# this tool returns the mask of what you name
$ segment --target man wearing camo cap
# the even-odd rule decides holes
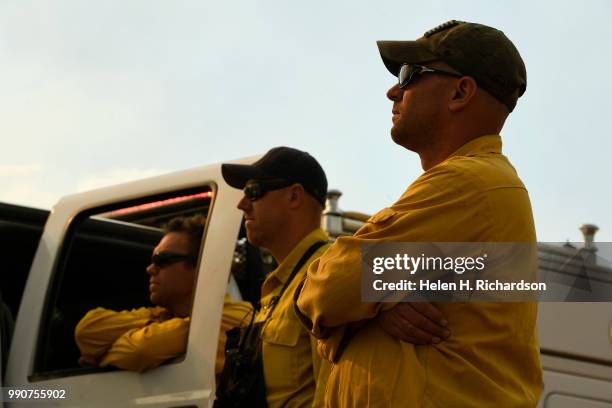
[[[531,207],[527,191],[510,162],[501,152],[502,143],[499,135],[506,119],[526,89],[525,66],[515,46],[501,31],[487,26],[453,20],[431,30],[415,41],[378,41],[378,47],[385,66],[399,81],[386,92],[393,104],[391,137],[395,143],[418,154],[424,171],[391,206],[378,212],[353,237],[341,237],[309,269],[306,281],[296,294],[296,311],[305,327],[319,340],[319,351],[334,364],[326,390],[326,405],[332,407],[535,407],[543,385],[536,328],[537,304],[528,302],[451,302],[430,304],[436,313],[414,303],[363,302],[361,298],[361,245],[381,242],[535,242],[536,237]],[[452,334],[443,341],[418,332],[413,323],[421,312],[435,324],[447,325]],[[420,335],[426,340],[420,345],[401,341],[405,337]]]

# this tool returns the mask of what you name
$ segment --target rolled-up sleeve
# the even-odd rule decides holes
[[[307,276],[299,293],[296,301],[298,315],[305,326],[316,338],[326,338],[329,334],[329,328],[336,327],[374,317],[381,308],[381,303],[367,302],[361,302],[361,282],[360,275],[361,255],[360,244],[362,240],[354,237],[342,237],[320,258],[311,264]],[[391,303],[387,307],[392,307]]]

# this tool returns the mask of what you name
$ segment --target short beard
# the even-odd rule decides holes
[[[413,132],[405,126],[401,127],[397,125],[402,124],[400,123],[394,124],[390,131],[392,139],[395,143],[413,152],[418,153],[427,149],[436,144],[436,134],[438,133],[436,125],[439,123],[440,112],[435,112],[428,117],[422,118],[418,122],[412,121]],[[417,134],[414,129],[419,129]]]

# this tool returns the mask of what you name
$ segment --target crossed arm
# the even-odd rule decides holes
[[[101,308],[97,308],[88,312],[75,328],[75,339],[81,351],[80,363],[104,367],[110,365],[129,370],[141,372],[158,366],[167,360],[178,356],[185,352],[188,334],[189,318],[175,318],[167,319],[167,311],[159,307],[154,308],[141,308],[129,311],[118,312]]]
[[[325,254],[311,265],[300,293],[296,295],[296,310],[302,321],[315,337],[322,339],[329,338],[333,329],[345,326],[351,327],[374,319],[387,333],[401,340],[417,344],[437,343],[451,335],[445,318],[434,305],[426,302],[403,303],[363,302],[361,298],[361,253],[363,245],[385,242],[453,242],[466,240],[466,225],[472,226],[470,231],[477,237],[482,223],[478,223],[479,212],[470,209],[465,194],[471,190],[466,188],[464,178],[456,171],[447,167],[432,170],[420,177],[394,205],[381,211],[371,218],[354,236],[338,238]]]
[[[307,296],[319,296],[316,290],[308,292],[302,287],[301,293],[296,293],[296,310],[302,321],[317,338],[325,338],[329,336],[331,328],[347,324],[354,328],[359,326],[359,321],[373,319],[390,335],[402,341],[417,344],[424,344],[437,343],[449,337],[451,333],[448,327],[448,322],[439,310],[432,304],[428,302],[410,302],[378,304],[358,302],[358,305],[347,306],[350,302],[346,293],[337,293],[324,296],[330,301],[329,308],[327,313],[316,312],[316,307],[308,303],[311,299]],[[342,291],[349,286],[345,283],[337,283],[337,287]],[[311,267],[311,271],[315,271],[320,267],[317,260]],[[312,322],[304,311],[316,317]],[[318,284],[318,276],[308,276]],[[325,285],[324,290],[330,290],[330,286]],[[338,274],[338,268],[333,268],[334,272]],[[300,305],[308,305],[302,310]],[[308,279],[303,284],[308,285]],[[320,307],[325,308],[325,303]]]
[[[75,330],[75,340],[81,352],[80,364],[105,367],[111,365],[123,369],[141,372],[158,366],[168,360],[182,355],[186,351],[190,318],[170,317],[169,311],[161,307],[143,308],[118,312],[102,308],[97,308],[90,311],[82,318]],[[225,332],[230,329],[241,325],[251,317],[252,307],[248,302],[234,302],[227,294],[224,303],[220,333],[215,364],[215,373],[219,374],[223,368],[226,337]]]

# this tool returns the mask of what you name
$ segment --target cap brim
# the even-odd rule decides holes
[[[252,165],[234,164],[222,164],[221,170],[224,180],[231,186],[239,189],[243,189],[249,179],[258,179],[267,178],[270,176],[259,168]]]
[[[383,61],[386,67],[392,75],[397,76],[402,65],[406,63],[421,63],[433,61],[439,59],[439,57],[432,53],[423,45],[416,41],[377,41],[378,48]]]

